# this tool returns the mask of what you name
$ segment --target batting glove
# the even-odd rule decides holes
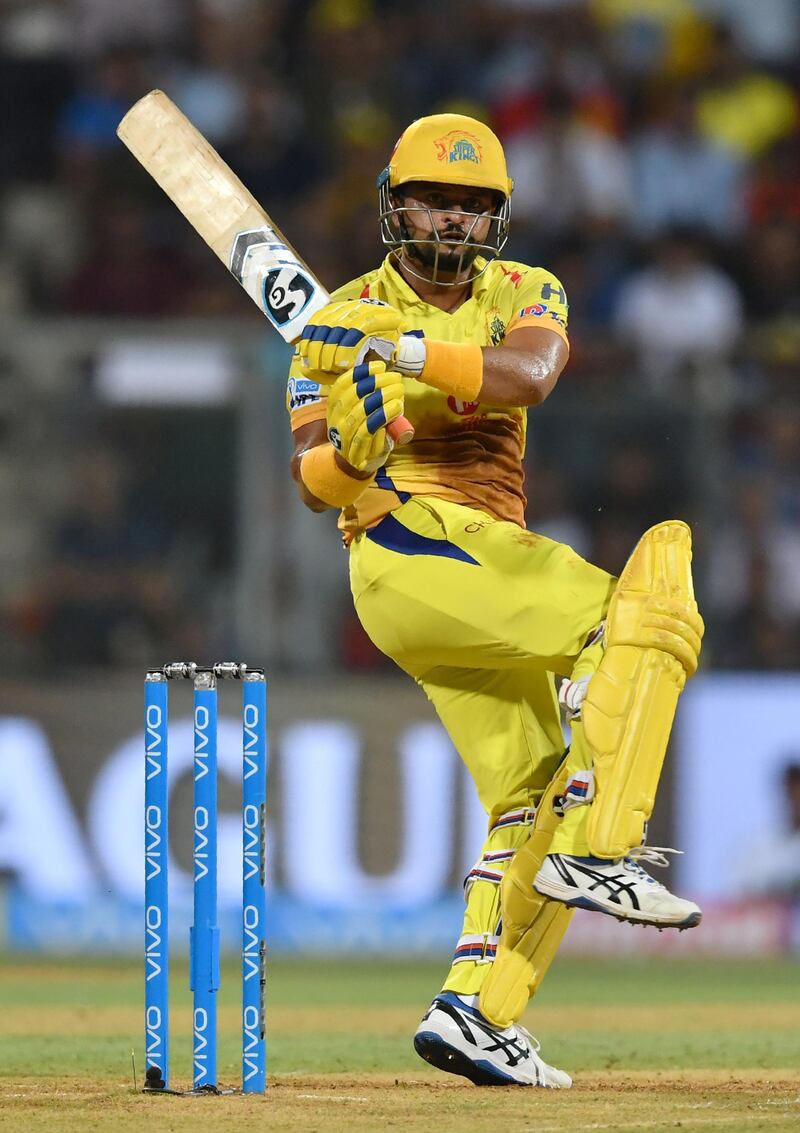
[[[337,378],[328,390],[327,411],[328,439],[344,460],[360,472],[373,472],[383,465],[394,447],[385,427],[404,412],[404,393],[403,378],[398,372],[387,370],[385,362],[375,361],[357,365]]]
[[[304,329],[297,347],[304,369],[304,376],[323,384],[330,384],[339,375],[363,362],[369,352],[373,351],[388,362],[397,348],[403,316],[398,310],[379,300],[360,299],[331,303],[315,314]]]

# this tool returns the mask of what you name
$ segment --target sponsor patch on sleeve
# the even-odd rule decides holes
[[[545,304],[537,303],[529,306],[525,307],[519,311],[519,317],[531,317],[529,316],[539,317],[545,315],[548,311],[548,306]]]
[[[292,377],[288,381],[288,401],[290,412],[304,406],[321,401],[321,388],[320,384],[309,379]]]

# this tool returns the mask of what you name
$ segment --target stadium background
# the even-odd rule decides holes
[[[0,8],[0,615],[4,624],[0,663],[0,948],[134,951],[141,939],[141,676],[147,663],[238,656],[267,667],[271,678],[271,846],[273,947],[446,953],[459,926],[459,882],[481,842],[482,819],[456,759],[419,692],[374,651],[354,620],[333,519],[303,510],[287,472],[290,439],[283,403],[287,352],[190,228],[130,160],[113,133],[128,105],[154,85],[167,90],[276,217],[330,287],[378,262],[375,178],[401,128],[417,115],[454,108],[485,117],[503,137],[516,186],[507,256],[553,269],[570,295],[571,362],[554,398],[530,417],[528,526],[568,542],[599,565],[617,571],[643,528],[673,514],[693,524],[698,596],[708,627],[702,671],[686,696],[650,840],[689,851],[672,873],[710,909],[703,928],[678,940],[604,924],[574,922],[572,949],[784,952],[800,940],[793,904],[800,882],[800,408],[796,388],[800,355],[800,10],[792,0],[441,0],[437,3],[354,0],[142,0],[125,8],[100,0],[4,2]],[[187,910],[189,853],[188,702],[175,695],[175,897]],[[233,918],[237,882],[235,738],[228,732],[221,894]]]

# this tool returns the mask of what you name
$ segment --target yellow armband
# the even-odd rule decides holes
[[[327,442],[303,452],[300,462],[300,477],[303,483],[316,498],[333,507],[343,508],[354,503],[359,497],[373,482],[374,476],[367,479],[356,479],[342,470],[336,462],[336,452],[331,443]]]
[[[419,380],[445,393],[465,402],[474,402],[478,400],[483,381],[483,352],[479,345],[472,343],[459,343],[425,339],[426,358]]]
[[[477,401],[483,384],[483,352],[479,345],[472,343],[461,343],[424,339],[411,334],[405,334],[401,336],[393,364],[394,368],[406,376],[412,377],[463,401]]]

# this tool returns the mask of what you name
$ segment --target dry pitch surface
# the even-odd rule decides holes
[[[269,1040],[270,1086],[267,1098],[184,1098],[142,1096],[133,1089],[129,1050],[134,1046],[141,1086],[141,978],[139,964],[97,962],[31,963],[8,957],[0,962],[0,1131],[62,1133],[95,1130],[201,1133],[206,1130],[299,1130],[305,1133],[368,1133],[388,1129],[442,1133],[502,1133],[598,1130],[788,1131],[800,1129],[800,968],[789,963],[674,962],[563,962],[554,970],[526,1022],[541,1038],[545,1057],[571,1071],[577,1082],[572,1091],[501,1089],[479,1090],[457,1078],[436,1074],[416,1058],[409,1042],[422,1008],[436,990],[442,967],[428,963],[317,965],[276,960],[270,968]],[[220,1008],[220,1075],[223,1083],[236,1084],[239,1039],[235,968],[226,968]],[[176,965],[172,1036],[174,1085],[186,1085],[189,1068],[189,1003],[184,969]]]

